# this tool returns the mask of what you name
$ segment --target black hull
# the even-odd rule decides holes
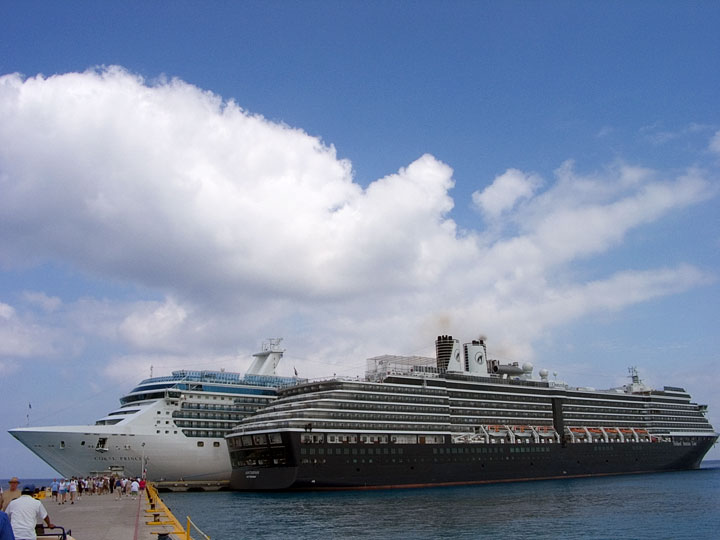
[[[275,458],[234,467],[230,482],[231,488],[238,490],[299,490],[403,488],[474,484],[686,470],[698,468],[704,456],[715,441],[715,437],[696,437],[674,442],[541,444],[456,444],[432,445],[428,444],[376,445],[300,444],[299,433],[283,433],[283,446],[254,450],[256,458],[265,451]]]

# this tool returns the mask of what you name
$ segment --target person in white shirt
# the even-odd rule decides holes
[[[56,527],[51,522],[49,516],[42,503],[32,497],[34,490],[34,485],[25,485],[22,490],[21,497],[12,501],[7,507],[6,512],[10,518],[11,524],[16,540],[36,540],[35,524],[44,521],[50,529]]]
[[[134,479],[131,484],[130,489],[131,494],[133,498],[134,501],[138,495],[139,489],[139,482],[135,479]]]
[[[70,497],[71,504],[74,504],[76,496],[77,496],[78,486],[76,479],[74,477],[68,482],[67,486]]]

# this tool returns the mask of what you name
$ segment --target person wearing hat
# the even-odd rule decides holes
[[[6,510],[7,506],[11,501],[20,497],[22,492],[18,488],[19,480],[16,476],[10,479],[9,484],[10,488],[2,493],[2,499],[0,503],[0,510]]]
[[[16,540],[37,540],[35,526],[44,520],[49,528],[56,527],[51,522],[48,514],[41,501],[33,498],[32,496],[35,489],[35,485],[26,485],[22,487],[21,497],[11,501],[6,510],[9,517]]]

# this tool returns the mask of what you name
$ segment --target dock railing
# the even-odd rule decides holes
[[[189,516],[187,516],[187,524],[186,533],[187,535],[186,540],[191,540],[190,532],[191,528],[195,530],[200,537],[205,540],[210,540],[210,537],[201,531],[191,520]]]
[[[172,537],[178,540],[194,540],[190,533],[193,528],[202,540],[210,540],[210,537],[201,531],[191,520],[187,515],[187,527],[183,528],[181,524],[178,520],[172,513],[159,496],[158,491],[152,483],[147,483],[146,488],[148,508],[145,514],[153,520],[146,522],[147,525],[154,526],[172,527],[171,531],[164,530],[153,533],[158,535],[158,540],[165,540]]]

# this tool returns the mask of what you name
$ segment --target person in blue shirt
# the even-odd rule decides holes
[[[8,515],[4,511],[0,511],[0,540],[15,540],[15,538]]]
[[[58,495],[59,483],[57,479],[53,479],[53,481],[51,484],[51,493],[52,497],[55,502],[58,502]]]

